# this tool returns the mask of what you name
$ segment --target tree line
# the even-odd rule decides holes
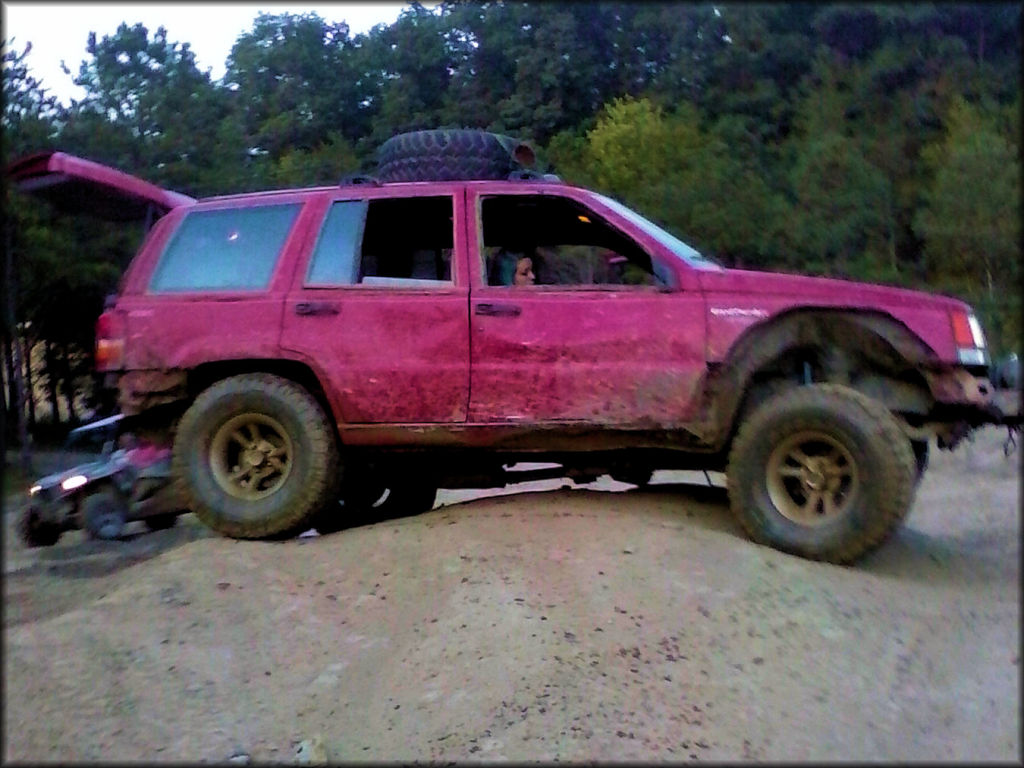
[[[25,66],[31,41],[5,40],[3,54],[3,162],[43,149],[58,149],[122,169],[160,185],[198,197],[260,189],[333,183],[349,172],[374,173],[377,146],[397,132],[427,128],[471,126],[530,140],[544,169],[616,197],[727,265],[850,277],[951,293],[972,302],[983,317],[994,353],[1020,349],[1020,4],[693,4],[638,2],[476,2],[448,0],[432,11],[412,2],[395,21],[358,35],[313,13],[259,14],[232,47],[220,81],[199,69],[189,43],[126,20],[112,36],[91,34],[75,79],[86,95],[62,106]],[[16,422],[18,379],[34,394],[24,404],[31,429],[39,436],[91,416],[98,407],[92,357],[94,322],[143,235],[140,227],[114,227],[82,217],[59,216],[4,181],[9,308],[3,319],[3,386],[8,428]]]

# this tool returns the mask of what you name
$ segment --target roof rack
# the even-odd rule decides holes
[[[556,174],[548,173],[543,173],[530,169],[517,169],[508,174],[508,180],[533,180],[554,181],[558,182],[562,180]]]
[[[341,178],[338,185],[340,186],[365,185],[380,186],[381,182],[377,178],[363,174],[347,174]]]

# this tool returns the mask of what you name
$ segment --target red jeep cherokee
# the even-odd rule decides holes
[[[357,177],[336,186],[193,199],[61,152],[31,156],[7,169],[21,188],[68,206],[122,219],[145,216],[155,222],[97,325],[96,360],[127,414],[144,414],[148,432],[173,447],[173,470],[190,507],[205,524],[226,535],[247,538],[342,527],[371,508],[379,515],[429,510],[438,487],[498,487],[525,477],[505,468],[521,461],[555,462],[559,468],[531,473],[587,480],[603,475],[643,485],[657,468],[724,470],[732,509],[753,540],[804,556],[839,562],[852,560],[880,543],[908,513],[933,439],[949,450],[980,424],[1020,422],[1018,393],[996,393],[986,377],[989,361],[982,331],[969,305],[951,298],[857,282],[725,269],[637,213],[608,197],[517,168],[530,151],[482,132],[426,131],[397,137],[384,145],[379,178]],[[510,286],[500,260],[530,255],[536,284]]]

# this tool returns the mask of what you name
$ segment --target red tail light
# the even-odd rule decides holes
[[[106,310],[98,319],[96,325],[96,337],[95,358],[96,370],[100,372],[114,371],[122,369],[124,364],[124,338],[125,332],[123,315],[116,310]]]

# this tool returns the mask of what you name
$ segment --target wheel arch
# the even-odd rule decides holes
[[[843,384],[883,403],[890,411],[909,414],[925,414],[934,401],[921,367],[937,361],[934,351],[902,322],[883,312],[824,308],[800,308],[777,315],[748,329],[733,343],[720,362],[712,366],[707,385],[707,411],[718,428],[715,441],[719,447],[728,448],[744,413],[782,387],[814,382]]]
[[[333,429],[337,437],[339,415],[332,406],[331,399],[321,383],[321,379],[307,362],[291,359],[255,359],[245,359],[213,361],[201,364],[189,371],[187,389],[190,400],[217,381],[237,375],[262,373],[274,375],[297,384],[306,389],[330,418]]]
[[[201,392],[218,381],[237,375],[264,373],[274,375],[300,385],[309,392],[328,416],[336,439],[341,439],[337,425],[341,416],[332,405],[332,398],[325,390],[317,373],[311,365],[304,361],[278,358],[244,358],[201,362],[192,368],[175,370],[174,388],[150,388],[144,371],[131,383],[136,389],[136,404],[131,410],[134,420],[136,432],[145,432],[159,442],[159,435],[169,438],[175,429],[177,422],[188,407]],[[168,376],[167,372],[160,371],[153,374],[155,381]]]

